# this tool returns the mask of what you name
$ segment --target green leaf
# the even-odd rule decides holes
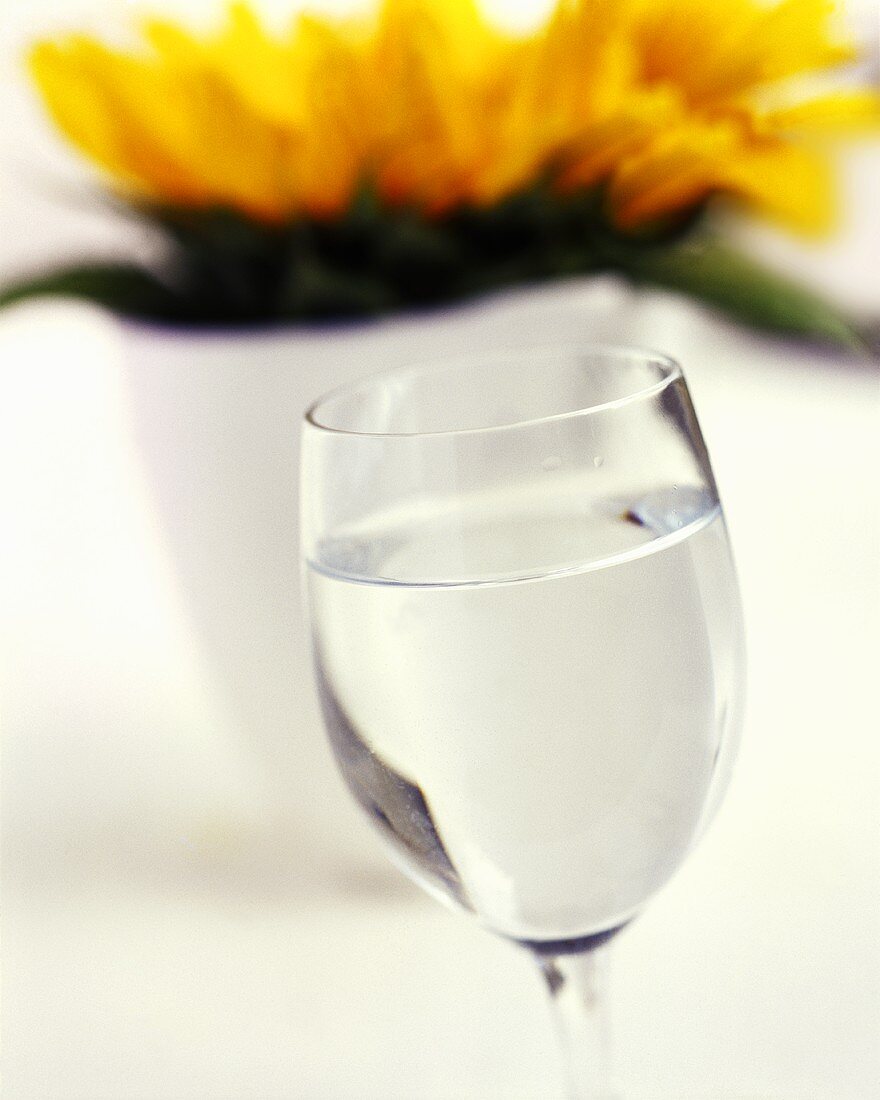
[[[835,307],[799,283],[766,268],[756,261],[716,241],[700,239],[671,247],[618,248],[611,265],[635,282],[671,289],[701,301],[750,327],[804,339],[812,342],[864,354],[871,352],[870,342],[860,332],[856,324]]]
[[[341,320],[471,298],[506,287],[601,271],[619,272],[637,283],[668,288],[700,301],[749,326],[853,351],[880,354],[880,328],[860,333],[853,322],[819,296],[702,233],[703,206],[634,234],[623,234],[608,221],[602,187],[558,195],[541,182],[488,207],[462,206],[435,220],[415,209],[384,205],[371,187],[362,187],[345,216],[338,219],[298,219],[277,227],[259,224],[230,209],[186,210],[151,208],[141,211],[164,235],[163,279],[131,263],[86,264],[27,280],[0,291],[0,306],[44,295],[68,295],[96,302],[120,314],[161,323],[229,328],[288,321]]]
[[[93,302],[125,316],[166,322],[180,319],[180,304],[176,296],[152,274],[134,265],[118,263],[107,263],[76,266],[17,282],[0,291],[0,308],[19,302],[49,296],[73,297]]]

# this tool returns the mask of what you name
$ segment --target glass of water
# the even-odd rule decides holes
[[[302,534],[317,682],[332,750],[351,793],[383,838],[392,859],[427,891],[534,954],[555,1005],[572,1097],[611,1096],[601,996],[603,947],[673,875],[706,827],[727,785],[741,713],[742,643],[736,582],[713,474],[681,369],[663,355],[624,348],[578,345],[510,350],[387,372],[331,393],[308,410],[302,449]]]

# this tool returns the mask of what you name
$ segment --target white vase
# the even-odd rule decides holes
[[[202,334],[135,326],[125,326],[127,381],[135,434],[168,550],[208,666],[210,684],[244,749],[253,756],[263,777],[262,795],[275,840],[308,877],[326,880],[380,874],[385,865],[377,843],[352,808],[333,767],[319,719],[300,607],[297,516],[299,426],[306,406],[331,387],[396,364],[493,347],[574,339],[658,344],[669,321],[662,301],[639,296],[612,280],[592,280],[509,293],[458,308],[364,324]]]

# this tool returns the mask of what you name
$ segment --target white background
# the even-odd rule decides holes
[[[341,794],[320,835],[297,832],[282,807],[311,782],[291,751],[272,760],[233,734],[133,438],[123,385],[124,333],[111,319],[86,307],[51,302],[17,309],[1,317],[4,553],[4,1093],[10,1100],[243,1098],[546,1097],[558,1088],[553,1039],[538,983],[526,958],[422,897],[377,860]],[[877,824],[880,559],[880,405],[875,367],[744,335],[670,299],[652,296],[646,307],[653,339],[684,360],[724,497],[740,569],[748,632],[750,687],[743,751],[731,793],[710,835],[615,949],[614,1006],[620,1078],[632,1097],[869,1098],[880,1080],[880,837]],[[0,259],[4,275],[87,246],[124,252],[140,244],[100,212],[73,209],[53,197],[57,182],[84,178],[44,131],[21,87],[9,83]],[[875,142],[846,157],[843,225],[835,241],[812,248],[757,228],[747,232],[759,247],[865,313],[880,314],[880,152]],[[82,5],[6,3],[4,40],[7,62],[21,35]],[[855,24],[870,35],[877,7],[852,7]]]

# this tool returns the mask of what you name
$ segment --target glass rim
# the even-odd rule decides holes
[[[678,361],[666,353],[633,345],[569,340],[522,347],[500,347],[480,352],[468,352],[422,359],[377,371],[331,389],[320,396],[307,407],[303,419],[308,426],[325,434],[356,438],[395,438],[450,437],[502,432],[577,418],[615,409],[656,396],[677,380],[685,378]],[[441,369],[452,369],[504,360],[544,359],[571,354],[580,355],[601,354],[623,358],[637,358],[660,367],[664,373],[658,380],[616,398],[550,414],[503,423],[472,427],[409,432],[368,431],[337,427],[321,422],[318,415],[321,408],[338,399],[353,395],[362,389],[386,380],[400,380]]]

